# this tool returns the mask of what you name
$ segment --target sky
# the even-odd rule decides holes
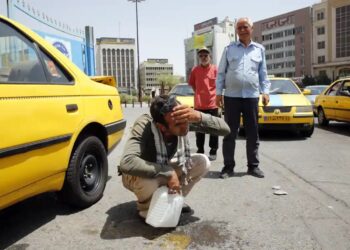
[[[216,17],[221,21],[227,16],[231,20],[241,17],[250,17],[253,21],[257,21],[299,9],[312,6],[322,0],[246,0],[242,1],[228,0],[144,0],[138,4],[139,32],[140,62],[147,60],[147,58],[167,58],[174,66],[174,74],[179,75],[185,75],[185,62],[184,39],[191,37],[194,24]],[[83,29],[86,25],[93,26],[94,30],[95,38],[104,37],[113,37],[136,38],[136,18],[135,3],[128,0],[60,0],[56,1],[50,0],[24,0],[28,3],[49,15],[74,27],[80,27]],[[6,15],[6,0],[0,0],[0,15]]]

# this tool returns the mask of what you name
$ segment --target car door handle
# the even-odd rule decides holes
[[[66,107],[67,112],[69,113],[76,112],[78,109],[78,105],[76,104],[67,104]]]

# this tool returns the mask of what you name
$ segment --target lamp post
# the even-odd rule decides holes
[[[140,68],[139,51],[139,43],[138,26],[138,3],[146,0],[127,0],[135,3],[136,9],[136,27],[137,37],[136,35],[137,43],[137,55],[138,67],[137,72],[138,90],[138,99],[140,103],[142,100],[141,84],[140,79]]]

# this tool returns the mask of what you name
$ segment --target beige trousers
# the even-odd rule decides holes
[[[147,213],[150,203],[152,196],[156,189],[160,186],[167,185],[168,180],[166,177],[146,178],[124,174],[122,176],[122,180],[124,187],[130,190],[136,195],[137,199],[137,207],[140,212]],[[207,156],[203,154],[191,154],[192,167],[189,171],[188,178],[192,180],[186,185],[182,187],[182,195],[186,196],[197,182],[208,172],[210,166],[210,162]],[[181,170],[179,174],[177,171],[178,176],[181,177]]]

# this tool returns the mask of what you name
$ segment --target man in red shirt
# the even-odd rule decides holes
[[[210,51],[207,47],[202,47],[197,52],[199,59],[200,64],[192,69],[189,80],[189,84],[193,89],[195,93],[194,100],[194,108],[199,111],[210,114],[214,116],[218,116],[218,108],[216,104],[216,85],[217,67],[211,63]],[[209,142],[210,151],[209,154],[209,160],[216,160],[216,154],[218,147],[218,136],[210,135]],[[197,153],[204,153],[205,134],[201,133],[196,133],[196,144],[198,148]]]

